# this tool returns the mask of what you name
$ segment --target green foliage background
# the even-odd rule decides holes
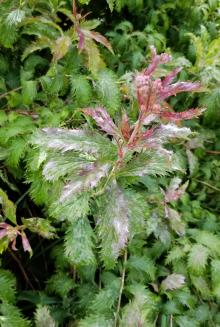
[[[1,163],[0,180],[1,221],[24,226],[33,251],[31,257],[23,251],[21,243],[17,242],[18,252],[13,251],[5,237],[0,240],[1,263],[0,276],[0,326],[7,327],[37,326],[100,327],[154,327],[215,327],[220,326],[220,160],[220,60],[220,4],[218,0],[136,0],[78,1],[77,8],[81,16],[91,11],[90,15],[79,21],[84,30],[99,32],[108,39],[114,52],[110,52],[102,42],[89,38],[82,52],[78,47],[77,23],[72,12],[72,2],[57,0],[3,0],[0,4],[0,156]],[[207,108],[202,118],[185,123],[197,133],[195,137],[176,149],[186,173],[180,176],[184,181],[189,180],[189,186],[179,201],[172,203],[172,209],[179,211],[185,230],[184,236],[179,233],[181,226],[169,225],[164,218],[161,189],[166,189],[172,177],[147,176],[137,179],[129,178],[121,183],[127,187],[132,184],[133,194],[127,192],[126,196],[134,217],[134,236],[128,246],[128,251],[121,253],[117,261],[109,257],[109,247],[112,241],[108,223],[112,213],[107,211],[107,204],[117,202],[118,195],[101,198],[90,207],[90,197],[87,193],[66,206],[55,206],[54,202],[61,187],[59,180],[64,170],[74,168],[60,165],[51,175],[55,181],[42,179],[41,165],[44,160],[44,151],[39,152],[31,143],[46,149],[46,143],[36,137],[38,128],[57,127],[77,128],[83,125],[93,127],[93,120],[84,117],[81,109],[102,104],[116,121],[121,112],[127,109],[130,90],[131,72],[145,68],[149,61],[149,45],[154,45],[158,51],[172,53],[175,67],[182,66],[180,80],[201,80],[203,92],[189,95],[181,94],[171,99],[170,104],[178,110],[199,106]],[[86,219],[74,221],[79,216],[99,220],[100,215],[105,218],[97,232],[93,220]],[[101,235],[105,241],[100,255],[100,245],[96,235]],[[106,144],[106,153],[114,155],[114,149],[109,149]],[[185,275],[185,285],[181,285],[180,275]],[[132,103],[134,116],[137,110],[136,103]]]

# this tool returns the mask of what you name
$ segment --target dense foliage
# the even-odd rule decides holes
[[[218,0],[147,0],[66,1],[56,0],[2,0],[0,7],[0,158],[1,162],[0,179],[0,250],[1,256],[0,327],[34,326],[39,327],[77,326],[82,327],[216,327],[220,326],[220,225],[219,221],[220,205],[220,112],[219,19],[220,5]]]

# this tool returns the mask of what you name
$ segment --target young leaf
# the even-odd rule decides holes
[[[55,327],[59,326],[57,324],[51,316],[50,312],[48,308],[49,307],[43,306],[38,306],[36,311],[35,314],[35,321],[36,327]]]
[[[185,283],[185,277],[183,275],[179,274],[178,274],[172,273],[174,274],[169,275],[162,281],[161,286],[162,290],[166,291],[169,290],[174,290],[183,287]]]
[[[22,218],[22,223],[32,232],[37,233],[41,236],[48,239],[53,238],[56,236],[56,229],[50,224],[49,220],[41,218],[35,217],[33,218],[27,218],[29,219]]]

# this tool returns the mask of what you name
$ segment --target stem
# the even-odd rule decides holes
[[[170,327],[173,327],[173,315],[171,313],[170,318]]]
[[[10,254],[16,262],[18,265],[24,278],[29,286],[30,286],[31,289],[34,290],[34,288],[28,277],[28,276],[22,265],[22,264],[18,258],[10,248],[8,248],[8,250]]]
[[[210,154],[220,155],[220,151],[208,150],[205,151]]]
[[[72,3],[72,8],[74,17],[76,18],[77,14],[76,4],[76,0],[73,0]]]
[[[118,302],[115,316],[114,327],[117,327],[119,322],[119,315],[121,303],[121,299],[124,287],[125,277],[126,270],[127,256],[127,249],[125,249],[123,263],[123,267],[121,279],[121,284],[119,292]]]
[[[193,178],[194,180],[212,189],[218,192],[220,192],[220,189],[208,183],[195,178]]]
[[[11,93],[19,90],[23,88],[21,87],[22,86],[18,87],[7,92],[0,95],[0,99],[4,98],[6,96]]]

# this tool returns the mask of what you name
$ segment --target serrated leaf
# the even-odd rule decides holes
[[[92,238],[94,237],[92,229],[87,218],[82,218],[72,222],[72,223],[67,229],[65,237],[65,255],[69,262],[77,266],[91,265],[95,264],[95,257],[93,251],[94,243],[93,245]]]
[[[212,252],[212,254],[219,255],[220,255],[220,240],[218,236],[208,231],[199,230],[201,231],[196,231],[194,236],[193,234],[193,237],[197,242],[208,247]]]
[[[171,229],[173,229],[177,234],[181,236],[185,234],[185,225],[181,219],[180,214],[174,209],[168,206],[166,206],[166,214],[170,224]]]
[[[14,303],[15,302],[16,286],[16,282],[15,278],[11,272],[3,269],[1,269],[0,272],[0,281],[1,285],[0,292],[0,298],[2,302]]]
[[[101,56],[97,46],[91,39],[86,39],[85,42],[85,51],[87,55],[87,65],[88,69],[92,72],[93,75],[96,75],[101,69],[105,68],[105,64]]]
[[[196,289],[203,297],[204,299],[208,299],[210,297],[211,293],[207,282],[205,278],[201,276],[195,276],[191,275],[191,280],[193,285]]]
[[[108,4],[110,10],[113,11],[114,8],[115,0],[106,0]]]
[[[190,175],[191,176],[195,175],[196,171],[197,173],[199,162],[198,164],[198,159],[193,153],[193,152],[188,149],[186,151],[188,160]]]
[[[55,327],[59,326],[57,324],[52,317],[50,312],[47,306],[38,306],[36,311],[35,314],[35,321],[36,327]]]
[[[106,193],[98,201],[98,211],[95,213],[97,226],[97,232],[100,239],[102,248],[101,251],[101,256],[103,260],[106,267],[114,265],[115,261],[118,257],[127,244],[129,233],[128,208],[128,204],[122,189],[114,182],[113,183]]]
[[[217,260],[212,260],[211,265],[211,269],[212,287],[214,296],[216,296],[219,300],[220,298],[220,260],[215,259]]]
[[[112,120],[108,113],[105,109],[101,107],[98,107],[94,109],[92,108],[87,108],[82,111],[87,115],[92,117],[96,122],[99,127],[108,134],[113,136],[115,137],[118,135],[120,135],[119,131],[117,127]]]
[[[57,61],[64,57],[68,51],[71,44],[71,38],[68,36],[60,36],[54,43],[52,49],[53,57],[54,61]]]
[[[9,200],[7,195],[1,188],[0,190],[0,203],[2,207],[2,208],[5,218],[8,218],[12,223],[16,224],[16,207],[14,203],[10,200]]]
[[[32,104],[36,96],[37,92],[37,81],[22,81],[22,98],[24,105],[28,105]]]
[[[194,244],[191,249],[188,256],[188,268],[193,272],[197,274],[201,274],[204,270],[206,266],[208,258],[210,254],[210,252],[208,248],[200,244]]]
[[[106,151],[109,156],[113,149],[116,153],[116,147],[106,138],[95,131],[91,130],[87,130],[75,129],[70,130],[58,128],[45,128],[42,130],[38,130],[32,139],[32,143],[45,150],[50,150],[59,151],[60,153],[64,153],[68,151],[76,151],[89,154],[93,154],[102,153]]]
[[[172,248],[169,252],[166,258],[166,262],[167,264],[172,263],[176,261],[181,260],[185,255],[185,254],[182,248],[178,246],[176,246]]]
[[[110,169],[110,164],[106,163],[107,164],[90,163],[92,164],[88,164],[78,172],[78,175],[72,178],[64,187],[60,197],[60,202],[63,203],[67,201],[71,196],[84,191],[88,191],[91,190],[96,187],[102,178],[107,176],[108,173]]]
[[[41,218],[35,217],[33,218],[22,218],[22,223],[32,232],[36,233],[45,238],[50,239],[55,237],[56,235],[56,229],[50,224],[49,220]]]
[[[78,105],[83,107],[89,105],[89,104],[92,99],[92,89],[90,84],[86,76],[82,75],[75,74],[70,76],[71,88],[71,92],[73,100],[76,100]]]
[[[174,274],[169,275],[162,281],[161,286],[162,290],[166,291],[169,290],[174,290],[183,287],[185,283],[185,276],[181,275],[182,274],[178,274],[172,273]]]
[[[97,74],[97,80],[96,85],[98,96],[101,102],[105,107],[108,111],[111,116],[114,117],[114,115],[119,109],[121,104],[120,99],[120,93],[119,88],[117,82],[117,78],[115,74],[111,71],[106,69],[101,71]]]

